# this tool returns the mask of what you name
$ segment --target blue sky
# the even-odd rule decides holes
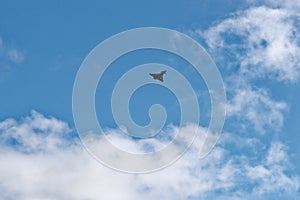
[[[224,9],[222,5],[215,8],[214,4],[194,1],[188,2],[181,1],[175,4],[171,1],[157,2],[153,1],[147,2],[132,1],[131,3],[113,2],[109,3],[105,2],[90,1],[83,4],[82,2],[63,3],[59,1],[46,4],[37,1],[23,2],[18,2],[10,1],[1,6],[1,37],[7,45],[14,45],[23,52],[26,57],[20,66],[10,69],[13,73],[9,73],[5,79],[6,83],[0,86],[12,85],[10,88],[4,87],[7,98],[3,101],[12,103],[6,103],[2,109],[2,119],[10,116],[24,114],[34,107],[42,112],[49,112],[43,108],[51,106],[51,114],[65,118],[72,123],[71,112],[71,94],[76,72],[81,63],[87,54],[100,42],[112,35],[133,28],[148,26],[159,26],[179,30],[187,30],[194,27],[208,26],[210,20],[212,22],[233,9],[227,3]],[[14,96],[16,93],[22,99],[24,103],[20,104],[18,100]],[[52,102],[51,105],[40,104],[46,101]],[[215,12],[207,12],[207,10],[212,10]],[[32,78],[33,73],[36,75]],[[16,102],[12,102],[15,98]]]
[[[43,199],[47,198],[62,199],[154,199],[273,199],[277,197],[284,199],[300,199],[300,164],[299,127],[300,109],[298,105],[300,97],[299,91],[300,74],[299,1],[256,0],[238,1],[229,0],[153,1],[68,1],[53,1],[49,2],[33,1],[12,1],[0,3],[0,90],[2,94],[0,100],[0,197],[4,199]],[[220,70],[227,91],[227,116],[221,139],[209,156],[203,160],[196,159],[198,150],[195,145],[175,164],[161,171],[145,175],[133,175],[120,173],[103,166],[92,158],[82,146],[78,138],[72,114],[72,92],[76,74],[85,58],[94,47],[112,35],[129,29],[149,26],[170,28],[188,35],[200,43],[211,56]],[[155,62],[169,65],[184,75],[190,82],[198,96],[201,113],[200,132],[197,140],[200,144],[209,122],[210,103],[209,94],[203,80],[187,62],[167,52],[149,49],[130,53],[115,61],[106,72],[99,84],[95,98],[97,115],[103,125],[110,130],[106,134],[118,145],[131,151],[143,151],[146,145],[161,146],[162,142],[154,139],[149,143],[120,137],[110,110],[110,96],[115,83],[126,72],[136,65]],[[132,97],[130,110],[134,120],[141,125],[146,125],[149,121],[147,114],[149,107],[156,102],[165,106],[168,115],[165,134],[189,131],[192,127],[179,127],[180,113],[179,100],[170,92],[158,85],[150,85],[139,89]],[[75,182],[76,193],[69,185]],[[19,183],[28,186],[20,188]],[[157,98],[152,98],[154,92]]]

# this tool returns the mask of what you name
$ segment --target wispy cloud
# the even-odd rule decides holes
[[[254,7],[247,10],[235,13],[230,17],[211,27],[207,30],[203,32],[199,32],[205,39],[209,47],[215,53],[219,55],[215,57],[223,56],[223,59],[231,58],[231,61],[238,67],[239,73],[246,74],[245,78],[255,78],[260,77],[269,78],[273,78],[280,81],[297,83],[300,78],[300,48],[299,27],[300,17],[284,9],[279,9],[262,6],[260,7]]]
[[[14,45],[9,44],[2,39],[0,35],[0,74],[1,72],[0,78],[4,78],[2,77],[9,72],[14,65],[22,63],[24,61],[25,57],[24,53],[20,50],[13,46]]]
[[[247,172],[247,176],[252,180],[258,182],[258,185],[254,187],[254,191],[259,194],[269,193],[275,190],[281,192],[292,191],[296,191],[299,187],[299,181],[298,177],[292,176],[287,176],[286,171],[290,165],[289,161],[288,156],[285,149],[287,147],[280,143],[276,142],[272,143],[267,153],[266,158],[260,165],[250,166],[252,165],[246,167]]]
[[[236,118],[234,123],[245,129],[249,132],[253,126],[255,132],[263,133],[267,130],[279,130],[283,126],[284,118],[284,114],[288,109],[289,106],[282,100],[276,100],[272,98],[272,91],[264,85],[253,85],[258,80],[271,81],[276,81],[280,83],[298,83],[300,79],[300,39],[299,35],[300,29],[298,25],[300,21],[298,14],[289,10],[286,2],[293,2],[291,1],[270,1],[266,4],[270,6],[260,5],[257,7],[251,7],[245,10],[234,13],[203,31],[198,30],[193,34],[198,34],[206,43],[215,60],[226,72],[225,79],[228,97],[228,116]],[[252,4],[256,4],[253,0]]]
[[[244,126],[249,132],[252,126],[256,132],[265,134],[266,130],[276,131],[280,130],[283,125],[284,119],[284,111],[287,111],[288,107],[286,103],[282,101],[278,101],[271,99],[268,93],[265,89],[242,88],[237,88],[228,92],[232,92],[232,98],[229,99],[227,109],[227,113],[229,117],[235,117],[235,123],[241,125],[234,127],[240,128]]]
[[[24,60],[24,56],[23,53],[18,50],[13,48],[14,49],[10,49],[7,53],[7,55],[10,61],[14,63],[20,63]]]
[[[262,4],[270,6],[268,7],[278,8],[287,9],[291,11],[298,12],[300,9],[300,1],[298,0],[262,0],[264,1],[258,0],[247,0],[249,4],[254,5],[262,5]]]
[[[276,100],[272,98],[272,91],[261,84],[255,86],[256,80],[270,80],[285,84],[298,83],[300,79],[300,49],[299,26],[300,18],[296,11],[299,7],[294,1],[277,1],[269,0],[264,3],[251,1],[252,5],[259,5],[232,14],[203,31],[197,30],[193,34],[201,37],[206,43],[215,60],[223,69],[226,73],[225,79],[228,97],[227,113],[229,118],[226,125],[233,124],[234,128],[230,127],[230,133],[223,135],[224,144],[231,144],[231,148],[239,147],[233,153],[248,151],[249,155],[242,153],[231,159],[235,166],[237,178],[234,180],[249,190],[231,188],[235,193],[222,192],[222,199],[262,199],[285,198],[290,199],[299,196],[299,177],[287,173],[291,165],[287,151],[287,147],[278,141],[264,141],[259,135],[253,134],[256,132],[260,133],[280,131],[284,121],[284,115],[288,109],[288,104],[282,100]],[[243,146],[253,146],[247,150]],[[215,198],[219,198],[219,195],[211,195]],[[249,134],[239,134],[245,132]]]

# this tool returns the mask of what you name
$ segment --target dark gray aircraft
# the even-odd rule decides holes
[[[152,79],[158,80],[162,82],[163,82],[163,75],[166,74],[166,70],[163,70],[165,71],[161,71],[160,73],[150,73],[148,74],[154,78]]]

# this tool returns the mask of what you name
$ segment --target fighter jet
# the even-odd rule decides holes
[[[153,77],[154,80],[158,80],[162,82],[165,81],[163,79],[163,75],[166,74],[166,70],[163,71],[159,72],[161,73],[149,73],[149,75]]]

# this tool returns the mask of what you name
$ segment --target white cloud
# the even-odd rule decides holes
[[[229,199],[234,196],[244,199],[258,191],[260,195],[270,192],[276,193],[278,188],[282,186],[278,180],[282,180],[290,190],[284,190],[283,193],[296,193],[299,187],[298,177],[285,172],[290,166],[285,164],[289,159],[284,145],[280,143],[274,143],[267,152],[259,152],[265,156],[254,163],[252,159],[247,158],[247,154],[237,155],[231,154],[229,150],[219,145],[203,160],[198,159],[199,147],[204,135],[200,134],[195,144],[181,159],[171,166],[155,173],[140,175],[135,175],[120,173],[104,167],[93,159],[80,145],[76,140],[67,137],[70,129],[66,123],[51,117],[46,117],[36,112],[32,112],[31,116],[19,120],[9,119],[0,122],[0,134],[2,142],[0,148],[0,198],[5,199],[106,199],[186,199],[190,197],[207,198],[211,195],[221,198]],[[239,177],[244,177],[243,182],[248,182],[254,185],[247,190],[240,185],[241,181]],[[247,141],[243,147],[249,146]],[[227,137],[234,137],[227,133]],[[141,148],[140,144],[135,148]],[[273,181],[270,185],[267,181]],[[55,138],[54,142],[51,138]]]
[[[235,13],[228,18],[213,26],[203,32],[199,32],[213,52],[217,52],[217,58],[223,55],[223,60],[233,58],[235,66],[239,66],[238,72],[245,75],[244,77],[251,78],[263,77],[274,78],[277,80],[287,82],[298,82],[300,78],[300,48],[299,25],[299,16],[284,9],[278,9],[262,6],[260,7],[254,7],[247,10]]]
[[[32,111],[31,116],[22,119],[20,123],[13,119],[7,119],[0,123],[0,142],[1,146],[11,146],[16,149],[26,152],[37,151],[41,151],[55,149],[59,146],[66,146],[70,144],[69,140],[62,139],[68,135],[71,131],[66,123],[58,120],[52,117],[50,118],[46,118],[42,115],[36,112],[37,111]]]

